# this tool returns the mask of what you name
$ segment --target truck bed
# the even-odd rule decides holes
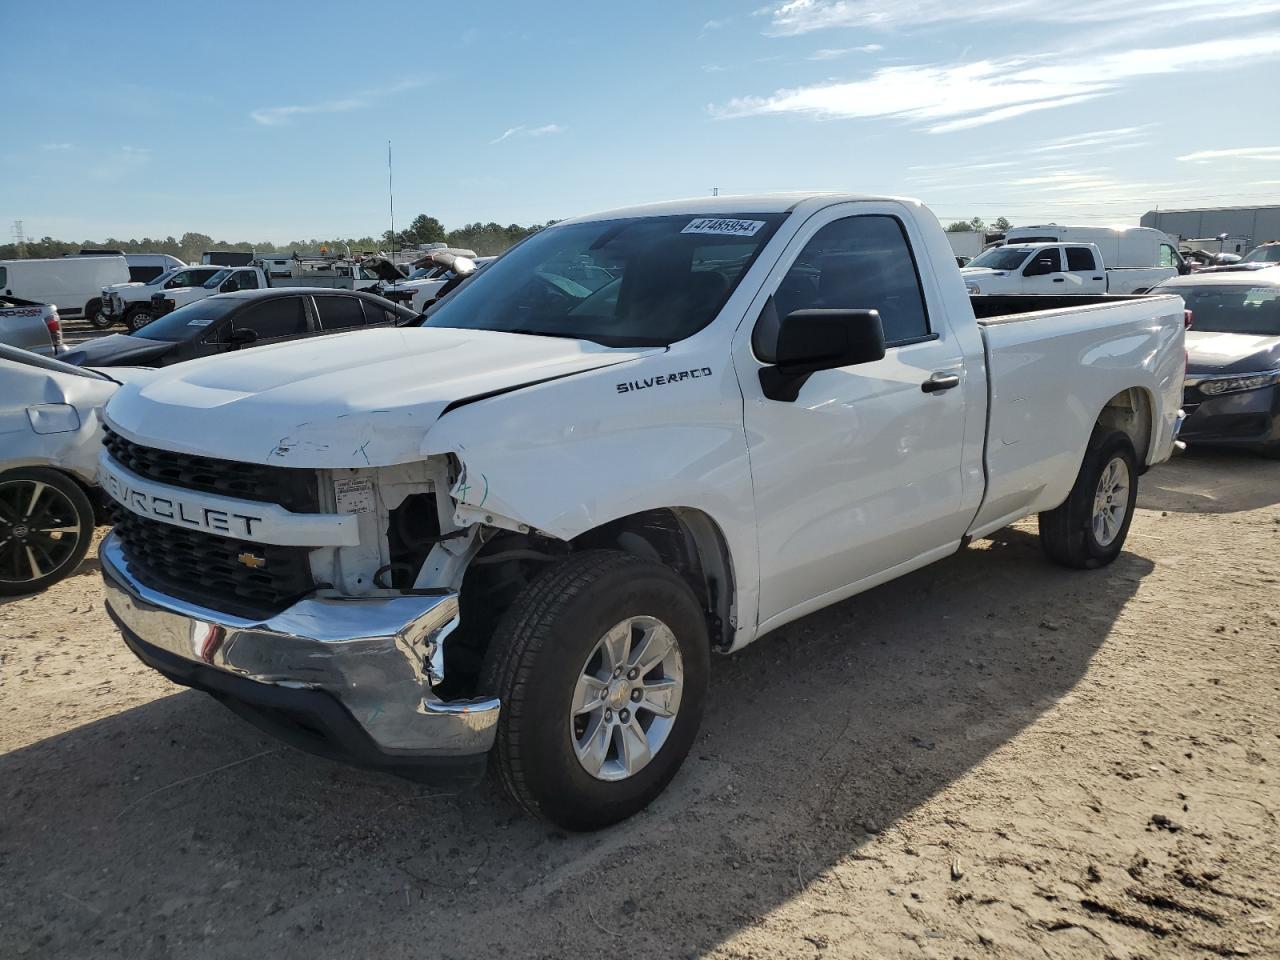
[[[1071,487],[1099,412],[1112,400],[1141,406],[1140,416],[1160,411],[1136,451],[1140,464],[1148,465],[1166,459],[1171,449],[1184,369],[1182,299],[1175,296],[1106,296],[971,296],[984,347],[988,379],[988,427],[985,460],[988,489],[970,533],[978,537],[1016,518],[1058,506]]]
[[[1101,304],[1113,304],[1151,298],[1147,295],[1121,295],[1098,294],[1094,295],[991,295],[970,297],[974,313],[980,325],[1013,322],[1029,319],[1027,315],[1070,308]]]

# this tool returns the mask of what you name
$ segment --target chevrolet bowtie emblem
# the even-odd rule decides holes
[[[248,552],[243,552],[238,555],[237,560],[242,564],[252,569],[260,569],[266,565],[266,559]]]

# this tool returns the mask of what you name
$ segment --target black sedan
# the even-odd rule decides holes
[[[355,291],[314,288],[275,288],[214,295],[179,308],[130,334],[118,334],[84,342],[58,358],[80,366],[135,366],[158,367],[233,350],[374,326],[404,326],[419,320],[419,314],[375,295]]]
[[[1191,326],[1186,335],[1188,361],[1182,409],[1187,416],[1180,435],[1189,444],[1242,447],[1280,458],[1280,268],[1248,273],[1199,273],[1167,280],[1149,292],[1181,295],[1191,315]]]

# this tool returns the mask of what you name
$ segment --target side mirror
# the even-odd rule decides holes
[[[885,356],[885,340],[880,316],[877,310],[807,309],[795,311],[783,318],[779,326],[775,364],[761,369],[759,373],[762,389],[767,398],[783,402],[794,402],[811,373],[879,360]]]
[[[229,342],[233,349],[251,345],[259,339],[257,334],[254,330],[247,328],[236,328],[231,331],[229,338]]]
[[[1028,277],[1035,276],[1043,276],[1057,271],[1057,267],[1052,259],[1044,258],[1037,258],[1030,263],[1023,271],[1023,275]]]
[[[219,292],[235,292],[238,288],[238,284],[235,278],[229,278],[220,285]]]

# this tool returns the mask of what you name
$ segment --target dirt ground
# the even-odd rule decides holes
[[[299,754],[263,736],[206,696],[173,686],[136,663],[106,621],[95,562],[45,595],[0,605],[0,957],[180,958],[479,957],[936,958],[1280,956],[1280,464],[1248,456],[1188,455],[1147,475],[1126,553],[1106,571],[1066,572],[1043,561],[1031,525],[1020,525],[932,567],[794,624],[732,658],[716,658],[704,730],[681,774],[657,804],[625,825],[594,835],[569,835],[519,816],[489,788],[454,796]]]

